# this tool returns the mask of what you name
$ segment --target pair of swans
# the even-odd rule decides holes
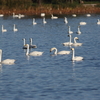
[[[50,52],[54,51],[54,55],[60,54],[61,55],[70,54],[70,51],[65,51],[65,50],[58,52],[57,48],[54,47],[50,49]]]
[[[30,43],[29,48],[37,48],[37,46],[32,44],[32,38],[30,38]],[[21,39],[24,41],[23,49],[27,49],[26,43],[24,42],[26,42],[25,39],[26,38]]]
[[[40,56],[44,53],[39,51],[34,51],[29,53],[29,44],[24,45],[27,47],[26,55],[29,56],[29,55],[32,56]]]
[[[53,15],[52,13],[51,15],[51,19],[58,19],[58,17]]]
[[[83,57],[79,56],[75,56],[75,49],[73,48],[71,48],[72,52],[72,61],[79,61],[83,60]]]
[[[16,59],[6,59],[2,61],[2,49],[0,49],[0,64],[3,64],[10,65],[14,64],[15,60]]]
[[[2,32],[7,32],[7,30],[3,28],[5,27],[2,25]]]
[[[18,18],[21,19],[19,18],[24,17],[26,16],[21,14],[15,15],[14,11],[13,13],[13,18]]]
[[[78,40],[78,37],[74,37],[74,43],[72,43],[72,38],[71,34],[67,36],[71,37],[70,38],[69,42],[67,42],[63,43],[63,46],[81,46],[83,44],[81,43],[77,43],[76,40]]]

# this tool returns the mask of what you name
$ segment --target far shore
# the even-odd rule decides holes
[[[24,10],[25,9],[21,10],[13,9],[9,9],[5,10],[7,9],[1,10],[0,9],[0,14],[8,15],[12,15],[14,11],[15,14],[23,14],[28,16],[32,16],[32,15],[36,16],[40,16],[41,13],[46,13],[44,14],[48,16],[52,14],[59,15],[63,15],[78,14],[88,14],[86,13],[93,14],[100,14],[100,7],[78,7],[76,8],[69,8],[61,9],[63,8],[59,9],[41,9],[43,8],[39,9],[41,8],[32,9]]]

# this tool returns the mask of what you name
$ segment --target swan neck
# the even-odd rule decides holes
[[[77,43],[75,37],[74,39],[74,43]]]
[[[23,39],[24,41],[24,46],[25,44],[25,39]]]
[[[0,48],[0,63],[2,60],[2,50]]]
[[[74,59],[75,51],[73,49],[72,54],[72,59]]]
[[[29,55],[29,44],[27,47],[26,55]]]
[[[32,45],[32,39],[30,39],[30,45]]]
[[[57,49],[55,47],[55,50],[54,54],[57,55]]]
[[[71,44],[71,39],[72,39],[71,35],[69,35],[70,37],[70,42]]]

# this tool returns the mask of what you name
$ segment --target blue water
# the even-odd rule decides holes
[[[68,24],[67,26],[64,22],[64,16],[59,18],[55,20],[49,19],[51,18],[46,18],[47,24],[44,25],[42,22],[42,18],[36,18],[37,25],[32,25],[32,18],[35,16],[31,17],[26,16],[25,18],[20,19],[16,18],[12,18],[12,16],[5,16],[2,18],[0,18],[0,28],[2,24],[6,30],[7,28],[7,32],[4,33],[0,32],[0,47],[3,51],[3,56],[2,58],[3,60],[8,58],[16,60],[14,65],[1,65],[0,68],[0,100],[100,100],[100,25],[96,25],[97,21],[100,17],[100,15],[92,14],[91,17],[87,17],[84,15],[79,15],[76,17],[69,16],[65,15],[68,19]],[[71,29],[74,33],[72,35],[73,38],[77,36],[80,39],[77,42],[83,43],[83,45],[79,47],[74,47],[75,49],[75,55],[84,57],[83,61],[72,62],[71,60],[72,52],[68,55],[63,55],[51,56],[52,53],[50,53],[50,48],[55,47],[59,50],[57,51],[66,50],[70,50],[71,52],[71,47],[65,46],[62,45],[62,43],[69,41],[68,33],[68,25],[72,26],[71,27]],[[29,43],[29,38],[33,38],[33,44],[37,45],[37,49],[31,49],[30,52],[35,50],[44,52],[42,56],[34,57],[33,56],[27,57],[25,54],[26,50],[22,50],[23,44],[23,38],[26,38],[26,43]],[[78,25],[80,21],[84,21],[88,24],[84,26],[80,26],[80,29],[82,33],[81,35],[76,34]],[[16,26],[18,30],[17,32],[13,32],[13,24],[16,24]]]

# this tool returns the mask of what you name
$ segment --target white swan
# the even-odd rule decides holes
[[[38,24],[35,22],[35,18],[33,18],[33,25],[34,25]]]
[[[73,30],[72,32],[70,26],[68,26],[68,33],[71,34],[73,33]]]
[[[0,13],[0,17],[3,17],[5,15],[1,14]]]
[[[97,23],[99,26],[100,24],[100,20],[98,18]]]
[[[33,56],[40,56],[44,53],[39,51],[34,51],[30,53],[29,52],[29,44],[26,44],[27,49],[26,53],[27,57],[28,55]]]
[[[67,18],[65,16],[64,18],[64,23],[67,24],[68,22]]]
[[[46,24],[47,23],[44,16],[43,20],[43,24]]]
[[[90,14],[86,14],[87,18],[88,17],[92,16]]]
[[[67,42],[63,43],[63,46],[70,46],[74,43],[70,42],[72,41],[72,37],[71,34],[67,36],[71,37],[70,38],[69,42]]]
[[[79,56],[75,56],[75,52],[74,48],[71,48],[72,52],[72,61],[79,61],[83,60],[83,57]]]
[[[88,23],[84,22],[81,22],[78,24],[82,25],[86,25]]]
[[[80,27],[79,25],[78,28],[77,34],[81,34]]]
[[[57,16],[53,16],[53,14],[51,14],[51,19],[58,19],[58,17]]]
[[[14,11],[13,14],[13,18],[16,18],[17,17],[18,19],[19,15],[15,15]]]
[[[54,55],[61,54],[59,55],[70,54],[70,51],[64,51],[66,50],[58,52],[57,48],[54,47],[50,49],[50,52],[53,52],[51,51],[55,50]]]
[[[2,32],[7,32],[7,30],[3,28],[5,27],[2,25]]]
[[[37,46],[32,44],[32,38],[30,38],[30,43],[29,48],[37,48]]]
[[[15,25],[14,23],[13,30],[15,32],[19,30],[15,27]]]
[[[74,17],[76,17],[76,14],[71,15]]]
[[[0,49],[0,64],[3,64],[10,65],[14,64],[15,60],[16,59],[6,59],[2,61],[2,49]]]
[[[81,43],[77,43],[76,40],[78,40],[78,37],[74,37],[74,44],[73,42],[72,46],[81,46],[83,44]]]

